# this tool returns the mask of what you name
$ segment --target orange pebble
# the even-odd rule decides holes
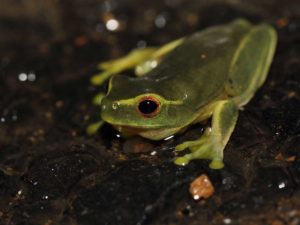
[[[214,192],[214,188],[209,178],[204,174],[202,174],[193,181],[190,185],[189,191],[192,196],[193,196],[194,200],[197,200],[202,198],[206,199],[210,197],[211,197]]]

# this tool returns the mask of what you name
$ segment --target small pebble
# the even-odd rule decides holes
[[[208,176],[204,174],[202,174],[193,181],[190,185],[189,191],[191,195],[192,195],[194,200],[198,200],[202,198],[207,199],[212,196],[212,195],[214,192],[214,188]]]

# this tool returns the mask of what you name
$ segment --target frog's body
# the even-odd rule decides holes
[[[185,164],[192,159],[199,158],[205,158],[213,160],[210,165],[213,169],[223,167],[223,152],[236,123],[238,112],[238,108],[246,104],[253,96],[256,91],[264,82],[273,57],[276,43],[276,34],[273,28],[265,24],[254,26],[244,20],[239,19],[229,24],[210,28],[186,38],[175,42],[169,47],[158,49],[150,49],[149,53],[145,52],[132,54],[118,61],[106,64],[106,72],[113,68],[110,73],[114,74],[113,70],[118,72],[128,68],[140,65],[143,72],[143,64],[146,72],[141,77],[113,76],[110,81],[107,95],[103,98],[101,103],[102,111],[101,116],[103,120],[111,124],[120,131],[139,135],[149,139],[159,140],[184,130],[188,126],[212,117],[212,127],[207,129],[199,140],[182,143],[176,147],[177,150],[190,149],[191,153],[176,159],[176,163]],[[152,69],[148,69],[149,62],[154,63],[160,56],[164,56],[157,66]],[[140,60],[135,56],[140,54],[142,56]]]

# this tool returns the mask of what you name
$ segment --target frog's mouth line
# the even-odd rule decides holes
[[[115,125],[112,125],[114,128],[120,132],[125,133],[134,134],[138,134],[142,132],[144,132],[148,129],[144,128],[131,126]]]
[[[147,124],[147,126],[143,126],[135,124],[121,123],[123,122],[117,121],[113,119],[108,116],[105,116],[101,115],[102,120],[107,123],[108,123],[114,127],[118,130],[128,129],[129,130],[140,131],[153,130],[169,128],[160,124],[159,125],[155,124]]]
[[[127,126],[113,125],[114,128],[126,136],[133,136],[138,135],[145,138],[152,140],[160,140],[175,134],[176,133],[185,128],[151,128],[153,129],[136,127]]]

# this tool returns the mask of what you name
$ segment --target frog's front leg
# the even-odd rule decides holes
[[[92,135],[96,133],[102,126],[104,123],[104,121],[102,120],[98,120],[100,121],[91,124],[86,128],[86,132],[88,135]],[[104,96],[104,93],[100,93],[95,96],[94,95],[93,101],[92,99],[93,104],[100,106],[101,104],[101,102]]]
[[[174,148],[178,151],[188,148],[190,149],[191,153],[187,154],[182,157],[178,157],[174,162],[179,165],[183,165],[187,164],[190,160],[197,159],[208,159],[212,161],[209,165],[211,169],[220,169],[224,166],[223,161],[223,151],[234,129],[237,120],[238,112],[238,106],[231,100],[217,101],[213,111],[212,120],[212,124],[211,128],[207,128],[206,130],[199,140],[185,142],[179,145]]]
[[[99,121],[89,125],[86,129],[86,133],[89,135],[93,135],[101,128],[104,123],[104,121],[102,120]]]

